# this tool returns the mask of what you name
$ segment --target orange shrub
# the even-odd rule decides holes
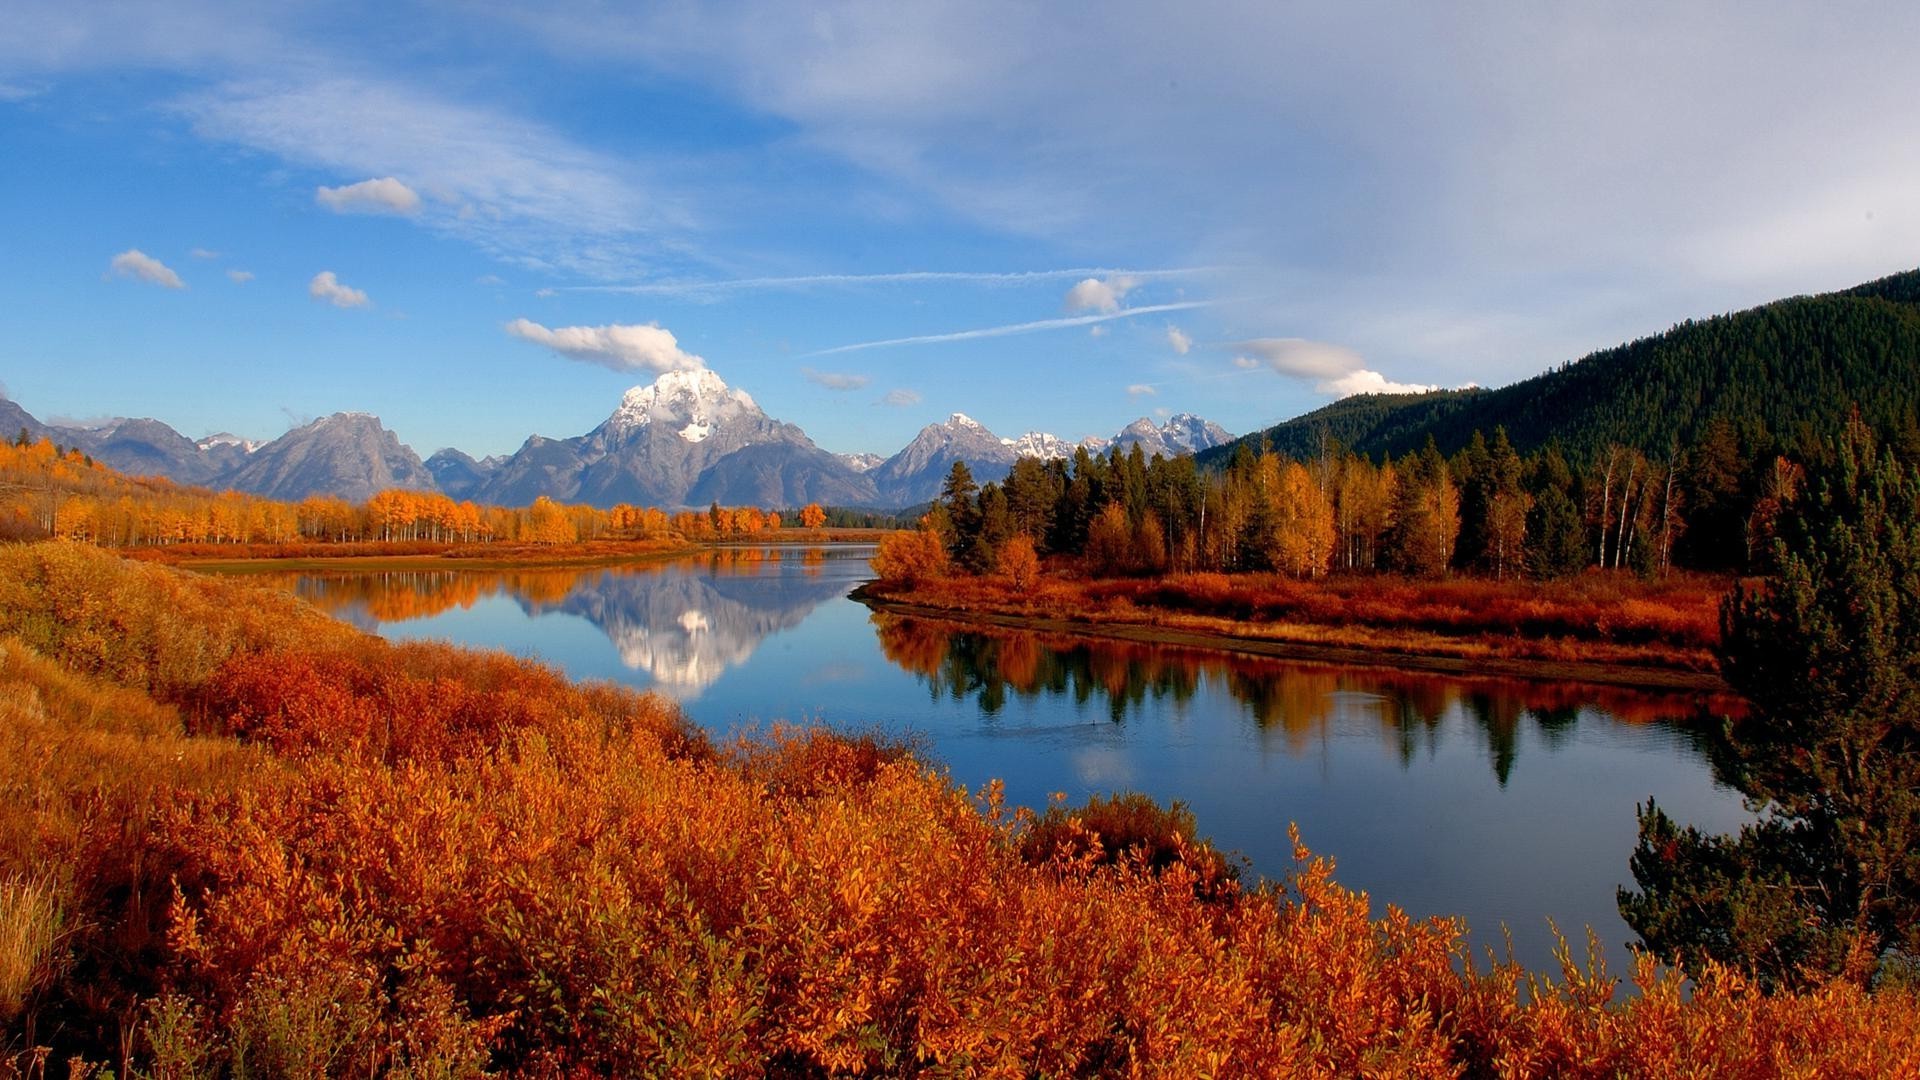
[[[909,585],[943,577],[949,570],[949,557],[940,535],[931,528],[889,533],[881,539],[871,562],[873,571],[881,582]]]

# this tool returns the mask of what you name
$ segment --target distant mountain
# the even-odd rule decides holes
[[[1135,444],[1141,447],[1144,456],[1150,458],[1157,454],[1169,459],[1186,454],[1196,454],[1231,441],[1233,436],[1217,424],[1189,413],[1179,413],[1169,418],[1164,425],[1155,426],[1150,419],[1143,417],[1128,425],[1110,441],[1110,445],[1127,453]]]
[[[1239,440],[1257,448],[1263,441],[1282,453],[1307,457],[1328,441],[1371,455],[1406,453],[1432,437],[1444,453],[1464,446],[1474,432],[1502,427],[1523,452],[1557,439],[1573,456],[1591,455],[1612,442],[1662,456],[1674,443],[1689,444],[1715,418],[1781,435],[1836,429],[1856,406],[1866,422],[1885,429],[1905,424],[1920,413],[1920,269],[1835,293],[1782,300],[1744,311],[1680,324],[1666,332],[1603,351],[1502,389],[1351,397]],[[1234,443],[1202,454],[1202,464],[1223,462],[1236,450]]]
[[[379,491],[394,488],[428,491],[437,490],[433,477],[416,454],[369,413],[337,413],[298,428],[258,448],[240,468],[224,479],[223,486],[276,499],[297,500],[316,494],[334,495],[353,501],[364,501]]]
[[[1017,438],[1000,440],[1019,457],[1030,457],[1046,460],[1071,458],[1078,445],[1046,432],[1029,432]]]
[[[263,443],[222,432],[195,441],[195,446],[203,453],[210,464],[214,467],[216,476],[223,476],[238,469]]]
[[[79,446],[97,460],[124,473],[141,476],[162,476],[183,484],[201,486],[213,483],[226,472],[232,451],[223,450],[217,455],[190,440],[162,421],[142,418],[117,421],[95,429],[71,432],[68,441]]]
[[[925,426],[908,445],[868,474],[877,488],[882,506],[910,506],[936,498],[955,460],[965,461],[976,483],[1003,480],[1019,455],[1006,443],[974,419],[956,411],[944,422]]]
[[[17,439],[23,431],[29,441],[52,436],[48,427],[16,403],[6,397],[0,397],[0,438],[11,440]]]
[[[840,461],[856,472],[863,473],[868,472],[882,464],[887,460],[884,456],[874,453],[849,453],[836,455]]]
[[[479,487],[477,497],[486,502],[521,505],[538,495],[604,507],[620,503],[672,507],[710,503],[784,505],[816,500],[870,506],[877,496],[871,481],[840,459],[816,447],[800,428],[768,417],[745,391],[730,388],[714,371],[702,370],[664,373],[653,384],[631,388],[609,419],[585,435],[560,441],[534,436]]]
[[[492,456],[478,460],[463,452],[453,448],[443,448],[425,460],[424,466],[432,476],[439,490],[458,501],[468,499],[488,481],[506,459]]]

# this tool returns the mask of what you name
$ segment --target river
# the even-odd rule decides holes
[[[1129,790],[1188,805],[1206,837],[1246,858],[1253,873],[1279,877],[1292,866],[1287,826],[1296,822],[1308,847],[1337,860],[1336,879],[1417,916],[1463,915],[1478,945],[1504,948],[1503,925],[1522,963],[1551,970],[1554,920],[1584,956],[1584,930],[1593,928],[1615,974],[1626,974],[1631,932],[1615,911],[1615,888],[1628,881],[1637,805],[1653,796],[1678,822],[1729,832],[1750,818],[1737,793],[1715,782],[1696,733],[1711,719],[1698,697],[1577,684],[1454,678],[1371,667],[1337,667],[1169,648],[984,632],[873,613],[846,594],[870,576],[867,547],[728,548],[673,562],[585,570],[324,572],[279,576],[282,583],[340,617],[393,639],[439,639],[537,657],[577,677],[613,680],[673,696],[695,722],[718,734],[789,720],[914,739],[969,790],[999,778],[1011,803],[1043,807],[1055,792],[1078,804],[1090,794]]]

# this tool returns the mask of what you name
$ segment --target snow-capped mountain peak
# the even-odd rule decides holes
[[[731,388],[713,371],[704,369],[663,373],[651,384],[630,388],[606,425],[615,433],[624,433],[659,422],[667,425],[686,441],[696,443],[708,438],[717,426],[742,417],[759,417],[763,413],[746,391]]]
[[[1002,440],[1017,456],[1038,458],[1043,460],[1071,458],[1076,445],[1048,432],[1028,432],[1016,438]]]
[[[260,441],[245,439],[228,432],[220,432],[205,437],[197,441],[195,445],[202,450],[208,450],[218,447],[237,447],[245,453],[252,453],[264,444]]]

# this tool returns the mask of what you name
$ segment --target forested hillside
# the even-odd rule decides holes
[[[1920,269],[1831,294],[1783,300],[1742,312],[1683,323],[1662,334],[1605,350],[1503,389],[1352,397],[1239,440],[1297,458],[1314,457],[1327,442],[1375,457],[1418,451],[1430,435],[1446,455],[1467,446],[1474,432],[1504,427],[1516,448],[1526,453],[1556,439],[1569,458],[1588,461],[1612,444],[1657,457],[1699,441],[1711,423],[1723,419],[1748,442],[1771,441],[1793,447],[1811,432],[1835,431],[1856,407],[1870,428],[1911,440],[1920,414]],[[1202,464],[1223,465],[1232,459],[1237,443],[1201,454]]]

